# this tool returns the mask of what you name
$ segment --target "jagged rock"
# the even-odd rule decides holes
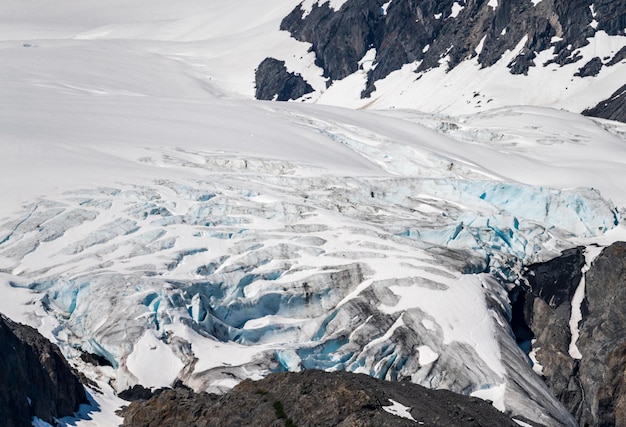
[[[131,403],[124,413],[124,426],[217,426],[366,426],[484,426],[488,425],[513,426],[518,425],[483,400],[460,395],[444,390],[430,390],[412,383],[383,381],[365,375],[345,372],[327,372],[310,370],[297,373],[286,373],[272,374],[259,381],[245,380],[215,402],[216,397],[205,393],[196,394],[185,388],[178,388],[162,391],[148,401]],[[388,411],[393,404],[392,400],[408,408],[415,421],[392,414]]]
[[[527,299],[526,313],[532,327],[533,315],[530,309],[535,299],[539,298],[552,309],[555,310],[562,306],[570,302],[577,287],[582,277],[581,270],[585,263],[584,253],[582,247],[575,248],[563,251],[560,257],[543,263],[534,264],[527,267],[526,277],[531,288],[530,295]]]
[[[626,46],[624,46],[607,62],[606,66],[612,66],[618,63],[624,59],[626,59]]]
[[[84,351],[80,355],[81,360],[87,363],[91,364],[95,366],[113,366],[111,362],[103,356]]]
[[[626,391],[624,385],[626,366],[626,300],[626,242],[618,242],[605,248],[595,261],[586,276],[586,309],[580,329],[580,335],[577,345],[582,355],[578,377],[585,391],[584,402],[575,414],[581,425],[607,426],[626,425]]]
[[[581,426],[605,426],[626,425],[626,337],[623,332],[626,328],[626,242],[618,242],[602,250],[585,276],[586,285],[583,306],[583,320],[579,323],[580,336],[575,344],[583,357],[575,360],[569,353],[571,338],[569,322],[571,313],[571,301],[573,294],[581,279],[581,269],[584,264],[584,258],[581,248],[565,251],[560,257],[545,263],[529,266],[527,277],[532,289],[526,296],[526,320],[535,336],[536,359],[541,364],[546,382],[555,395],[573,414]]]
[[[395,0],[389,3],[383,0],[347,0],[339,10],[334,10],[328,2],[315,2],[307,14],[299,4],[282,22],[281,27],[299,41],[311,43],[311,50],[316,54],[316,65],[322,68],[328,83],[342,79],[358,70],[360,61],[369,49],[376,48],[375,66],[368,72],[368,81],[361,97],[368,97],[375,89],[375,83],[406,64],[421,60],[417,73],[441,66],[442,58],[447,58],[448,69],[453,69],[465,59],[477,56],[482,67],[489,67],[501,59],[505,52],[514,50],[520,41],[527,35],[526,42],[521,51],[508,65],[512,74],[527,74],[530,67],[554,63],[564,65],[579,61],[582,57],[578,52],[599,29],[611,35],[624,34],[626,12],[610,0],[594,1],[545,0],[535,4],[529,0],[499,0],[495,10],[489,2],[472,0]],[[263,69],[259,68],[257,75],[257,89],[263,91],[262,84],[277,85],[270,77],[278,78],[274,68]],[[544,64],[534,64],[537,53],[554,49],[554,57]],[[604,64],[594,60],[588,67],[580,70],[594,76]],[[482,50],[477,54],[478,47],[482,40]],[[288,79],[282,74],[283,83]],[[381,7],[387,3],[386,11]],[[595,20],[595,28],[590,25]]]
[[[163,426],[174,427],[186,427],[191,426],[200,427],[211,426],[209,411],[218,399],[217,395],[205,393],[195,393],[189,388],[179,383],[172,389],[159,389],[147,400],[142,399],[134,392],[124,394],[125,398],[133,398],[133,402],[127,408],[122,411],[124,418],[123,426],[159,427]]]
[[[624,35],[626,27],[626,9],[623,3],[617,2],[613,0],[595,0],[593,3],[596,14],[596,21],[598,21],[598,30],[602,30],[611,35]]]
[[[537,352],[536,357],[542,366],[546,382],[557,398],[570,410],[580,404],[583,397],[583,391],[575,378],[578,364],[569,354],[571,335],[569,324],[571,313],[571,300],[582,277],[582,267],[586,264],[582,247],[564,251],[561,256],[547,262],[528,266],[526,276],[531,289],[525,296],[524,317],[535,338],[534,345]]]
[[[313,88],[299,75],[289,72],[285,66],[285,62],[272,58],[266,58],[258,67],[256,71],[256,98],[262,100],[273,100],[284,101],[297,99],[304,95],[313,91]]]
[[[595,57],[580,68],[578,72],[573,75],[583,77],[596,76],[600,71],[603,65],[601,60],[599,57]]]
[[[147,400],[154,396],[154,392],[150,389],[146,388],[139,384],[136,385],[119,393],[118,392],[118,397],[124,400],[129,401],[143,400]]]
[[[326,1],[320,5],[315,4],[307,17],[303,19],[304,10],[298,5],[282,22],[280,28],[290,32],[294,38],[311,43],[316,56],[316,64],[324,70],[324,76],[337,81],[358,70],[358,62],[364,55],[370,47],[377,44],[373,37],[377,34],[376,24],[381,20],[380,6],[382,2],[375,0],[363,0],[358,2],[350,1],[343,5],[340,13],[336,13]]]
[[[31,426],[33,416],[54,424],[54,419],[71,415],[78,410],[79,405],[88,402],[85,390],[74,371],[69,365],[57,347],[31,327],[15,323],[5,317],[0,315],[0,386],[0,418],[4,427]]]
[[[626,84],[624,84],[606,100],[602,101],[592,108],[583,111],[583,115],[596,117],[619,121],[626,122]]]

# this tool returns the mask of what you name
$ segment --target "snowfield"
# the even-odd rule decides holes
[[[90,390],[94,403],[65,424],[83,426],[113,426],[121,422],[114,412],[123,402],[113,395],[135,384],[160,388],[180,379],[197,390],[225,391],[244,378],[259,378],[271,371],[312,369],[349,370],[391,380],[402,379],[492,400],[498,409],[551,425],[575,422],[534,373],[528,357],[517,347],[507,322],[510,311],[507,293],[519,281],[522,265],[552,258],[570,246],[608,243],[625,237],[626,125],[552,108],[524,97],[488,111],[434,106],[428,114],[401,98],[393,106],[382,97],[374,106],[405,108],[356,110],[310,103],[280,103],[252,101],[255,66],[272,52],[308,58],[307,46],[278,31],[278,23],[299,1],[123,1],[67,0],[63,2],[4,0],[0,12],[0,313],[33,326],[58,345],[71,363],[100,385],[101,391]],[[80,359],[81,351],[103,356],[112,366],[92,366]],[[579,106],[581,97],[564,101],[556,107]],[[403,415],[407,410],[393,403],[387,410]],[[360,107],[336,91],[349,107]],[[593,106],[597,92],[584,101]],[[450,102],[448,93],[436,102]]]

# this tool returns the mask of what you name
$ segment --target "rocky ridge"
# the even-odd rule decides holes
[[[0,315],[0,377],[0,418],[4,427],[16,427],[31,426],[33,416],[49,423],[55,423],[54,419],[72,415],[78,409],[79,405],[88,402],[87,395],[76,373],[69,365],[58,348],[31,327],[15,323],[4,316]]]
[[[607,99],[599,103],[594,107],[583,111],[584,115],[619,121],[626,122],[626,84],[624,84]]]
[[[221,397],[205,393],[196,393],[183,386],[158,391],[147,400],[135,400],[124,411],[124,427],[142,426],[147,427],[166,425],[174,427],[194,425],[198,427],[256,425],[261,426],[413,426],[417,425],[430,426],[517,426],[512,420],[483,400],[464,396],[444,390],[431,390],[409,382],[392,382],[379,380],[366,375],[343,372],[327,372],[311,370],[298,373],[284,373],[272,374],[259,381],[245,380]]]
[[[304,95],[313,91],[313,88],[305,81],[301,75],[288,72],[284,61],[280,61],[274,58],[266,58],[259,66],[256,72],[256,83],[255,81],[256,92],[255,97],[260,100],[271,100],[284,101],[297,99]]]

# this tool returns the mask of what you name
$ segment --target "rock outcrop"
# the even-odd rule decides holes
[[[585,275],[585,296],[582,306],[582,320],[579,324],[579,337],[575,344],[581,356],[572,355],[570,349],[572,338],[569,325],[572,308],[572,297],[582,278],[581,270],[584,263],[584,256],[581,248],[564,251],[562,256],[546,263],[529,266],[527,276],[531,289],[525,296],[525,319],[534,335],[535,356],[540,365],[546,382],[554,394],[571,412],[582,426],[605,426],[626,425],[626,329],[626,242],[618,242],[602,250]]]
[[[598,103],[595,107],[583,111],[583,115],[591,116],[624,122],[626,122],[626,84],[624,84],[607,99]]]
[[[411,426],[419,425],[432,426],[517,426],[512,420],[483,400],[464,396],[443,390],[430,390],[412,383],[383,381],[365,375],[345,372],[327,372],[310,370],[297,373],[286,373],[272,374],[259,381],[245,380],[223,396],[219,397],[205,393],[196,394],[184,386],[160,391],[147,401],[133,401],[124,412],[124,426],[185,426],[194,425],[199,427],[252,425],[257,426]]]
[[[313,91],[313,89],[300,75],[288,72],[284,62],[273,58],[266,58],[258,67],[256,71],[256,80],[255,84],[256,88],[256,98],[260,100],[275,100],[279,101],[296,100],[304,95]]]
[[[0,314],[0,397],[0,419],[4,427],[16,427],[31,426],[33,416],[49,423],[54,423],[54,419],[72,415],[78,409],[79,405],[88,402],[85,390],[74,371],[69,365],[57,347],[31,327],[15,323]]]

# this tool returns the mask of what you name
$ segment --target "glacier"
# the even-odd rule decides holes
[[[179,378],[197,389],[224,391],[246,377],[259,377],[268,372],[309,369],[348,370],[390,380],[407,379],[434,388],[445,388],[466,394],[482,395],[483,390],[503,390],[504,408],[532,419],[539,410],[560,421],[568,415],[554,402],[518,347],[508,325],[510,310],[507,292],[520,284],[523,265],[557,255],[576,236],[593,238],[619,226],[619,211],[592,189],[559,190],[513,183],[444,178],[307,176],[241,172],[235,174],[213,172],[210,180],[177,182],[162,179],[146,186],[132,185],[66,192],[55,200],[39,201],[0,228],[7,231],[0,247],[3,271],[21,278],[7,285],[30,289],[35,295],[33,302],[59,321],[53,335],[71,361],[81,365],[80,352],[94,353],[109,361],[112,368],[90,368],[120,391],[133,385],[166,386]],[[522,381],[511,381],[511,371],[528,377]],[[160,361],[158,369],[145,365],[145,359]]]
[[[609,93],[609,84],[591,95],[589,80],[576,81],[580,90],[564,100],[538,83],[518,100],[541,99],[535,106],[518,106],[482,76],[489,72],[469,63],[449,74],[437,69],[406,91],[400,88],[417,77],[411,69],[399,70],[378,85],[377,111],[357,99],[363,75],[335,82],[318,100],[283,104],[253,101],[254,68],[269,54],[285,59],[288,70],[299,70],[317,89],[326,85],[309,46],[278,30],[280,21],[299,1],[180,2],[133,0],[29,3],[7,0],[0,7],[0,179],[0,312],[32,326],[59,345],[67,359],[99,387],[90,391],[95,407],[67,425],[118,425],[115,410],[125,403],[114,394],[138,383],[156,389],[179,379],[196,390],[226,391],[245,378],[257,379],[270,372],[318,369],[360,372],[387,380],[405,380],[489,399],[504,412],[548,425],[575,425],[572,418],[535,373],[529,355],[517,345],[509,324],[511,315],[510,292],[524,286],[524,265],[549,259],[574,246],[604,245],[625,236],[626,125],[559,110],[592,105]],[[472,79],[465,92],[499,95],[489,109],[457,101],[457,88]],[[80,358],[86,352],[108,361],[99,367]],[[612,37],[602,51],[617,46],[624,37]],[[543,82],[545,74],[533,71],[529,82]],[[586,55],[603,41],[597,38],[582,52]],[[431,102],[429,112],[415,110]]]

